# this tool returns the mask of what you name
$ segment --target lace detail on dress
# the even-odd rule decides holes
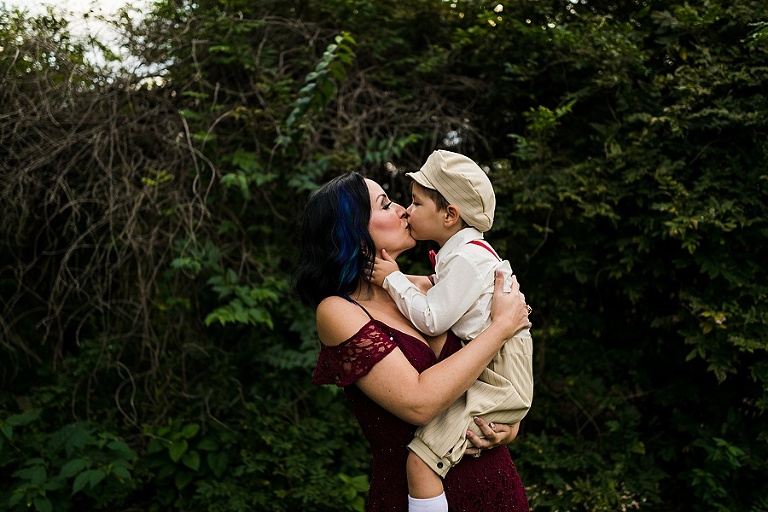
[[[390,353],[397,345],[391,333],[385,330],[385,326],[376,320],[372,320],[367,323],[353,336],[348,340],[336,346],[322,346],[312,378],[313,384],[332,384],[341,387],[348,386],[367,374],[373,366]]]

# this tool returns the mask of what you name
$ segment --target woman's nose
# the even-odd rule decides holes
[[[407,218],[409,215],[406,208],[399,204],[400,203],[395,203],[397,207],[401,210],[400,213],[401,218]]]

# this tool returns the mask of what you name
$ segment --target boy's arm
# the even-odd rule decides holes
[[[395,272],[399,272],[399,267],[394,259],[389,256],[385,249],[382,249],[381,257],[377,256],[375,257],[373,270],[370,281],[376,285],[382,287],[385,280],[389,275]],[[432,287],[434,283],[431,276],[409,275],[404,276],[410,281],[424,294]]]
[[[470,259],[457,257],[451,260],[450,269],[425,293],[405,276],[402,272],[393,272],[384,279],[383,288],[390,294],[400,311],[422,332],[429,335],[441,334],[451,328],[470,308],[478,299],[486,287],[476,265]]]
[[[430,276],[410,275],[406,275],[409,281],[415,285],[421,292],[421,293],[425,294],[433,287],[433,282]]]

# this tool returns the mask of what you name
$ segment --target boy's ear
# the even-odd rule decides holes
[[[460,211],[455,205],[449,204],[445,210],[444,219],[444,227],[449,228],[453,227],[457,222],[460,222]]]

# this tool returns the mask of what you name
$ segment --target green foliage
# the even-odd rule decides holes
[[[534,510],[766,510],[768,375],[766,241],[768,30],[759,1],[638,2],[410,2],[159,1],[140,19],[126,9],[116,21],[134,69],[103,70],[87,62],[89,47],[55,13],[32,20],[0,8],[0,175],[6,185],[0,215],[0,330],[2,409],[28,412],[0,415],[0,502],[10,509],[63,510],[121,509],[238,511],[361,510],[368,489],[369,451],[340,392],[309,383],[318,347],[312,312],[298,305],[288,286],[297,253],[293,236],[307,194],[333,175],[355,169],[383,183],[391,197],[408,202],[406,172],[417,168],[436,146],[464,152],[488,167],[498,198],[495,224],[488,237],[511,262],[533,309],[537,398],[512,449]],[[418,256],[404,256],[401,267],[425,270]]]
[[[262,287],[256,288],[237,285],[237,277],[233,269],[228,269],[223,276],[219,275],[212,276],[207,282],[222,300],[230,299],[226,305],[218,307],[205,318],[206,326],[218,321],[222,326],[229,322],[255,325],[266,324],[269,328],[273,328],[273,323],[269,313],[262,305],[276,302],[279,298],[278,291],[285,291],[287,285],[284,280],[270,279]]]
[[[602,62],[590,59],[562,63],[570,85],[558,95],[563,106],[578,98],[542,141],[541,117],[523,116],[523,128],[510,136],[516,145],[497,173],[501,202],[517,206],[500,217],[531,216],[533,229],[504,223],[497,235],[519,254],[527,297],[558,318],[544,314],[535,332],[546,348],[538,355],[548,362],[538,383],[538,397],[527,426],[531,435],[519,447],[519,465],[524,474],[550,468],[558,453],[578,452],[585,442],[597,460],[580,473],[611,474],[597,462],[608,456],[615,459],[627,441],[614,442],[605,426],[619,421],[631,437],[641,440],[646,455],[634,454],[603,484],[592,478],[586,490],[578,473],[568,476],[568,465],[557,465],[553,475],[535,486],[534,509],[603,510],[642,508],[653,509],[680,491],[690,496],[686,506],[690,510],[734,510],[753,507],[763,496],[750,485],[767,466],[744,454],[765,453],[765,431],[758,418],[766,411],[755,403],[764,393],[766,348],[765,271],[760,264],[764,245],[753,242],[763,237],[766,223],[764,172],[765,143],[752,123],[767,101],[743,68],[766,70],[753,59],[766,54],[740,43],[737,26],[750,18],[748,3],[737,5],[674,6],[667,11],[626,12],[641,28],[654,27],[652,36],[635,29],[624,33],[626,41],[589,54],[606,58]],[[605,30],[626,29],[619,17],[601,18],[576,7],[579,16],[552,17],[556,31],[570,31],[569,45],[590,33],[602,44]],[[626,406],[611,412],[589,398],[592,375],[601,375],[601,387],[620,389],[645,420],[632,426]],[[557,449],[544,460],[537,458],[542,428],[558,441],[574,438],[572,446]],[[612,62],[630,62],[633,75],[619,73],[606,83],[607,66]],[[552,401],[563,400],[563,389],[579,407],[549,407]],[[690,380],[692,393],[673,392],[674,387]],[[548,418],[571,416],[579,421],[555,424]],[[576,53],[561,46],[552,50],[564,56]],[[587,359],[580,353],[587,344],[595,348]],[[595,341],[613,355],[599,354]],[[541,284],[558,283],[548,292]],[[642,467],[646,473],[626,474]],[[581,74],[586,65],[594,74]],[[540,98],[553,101],[549,92]],[[514,73],[528,74],[518,66]]]
[[[201,425],[170,420],[165,425],[156,429],[145,428],[145,434],[151,438],[142,459],[142,465],[149,471],[157,493],[157,502],[151,509],[156,510],[163,510],[170,506],[184,508],[186,489],[208,478],[220,479],[227,470],[229,462],[229,454],[224,448],[232,442],[232,436],[224,431],[205,434],[201,431]]]
[[[305,76],[303,87],[298,91],[298,97],[295,102],[294,106],[285,123],[289,131],[296,127],[300,119],[309,111],[319,113],[323,111],[333,97],[337,87],[334,81],[342,81],[347,75],[345,67],[351,65],[355,54],[352,48],[356,43],[349,33],[343,33],[334,39],[334,43],[329,45],[316,65],[314,70]]]
[[[366,145],[363,161],[379,164],[384,164],[400,157],[405,147],[418,141],[420,137],[414,134],[412,134],[396,140],[392,137],[382,140],[378,140],[374,138],[369,139]]]
[[[326,467],[332,460],[337,468],[339,463],[338,457],[343,457],[345,431],[355,428],[353,422],[347,421],[339,425],[337,441],[328,443],[328,436],[335,436],[333,427],[318,418],[304,418],[299,421],[283,416],[264,415],[264,407],[270,403],[258,399],[245,405],[248,428],[253,430],[253,435],[245,436],[251,440],[240,452],[240,464],[233,469],[233,480],[241,482],[254,482],[246,498],[241,491],[228,499],[232,500],[239,498],[250,504],[251,509],[286,511],[299,509],[314,510],[358,510],[361,493],[367,492],[366,478],[362,475],[348,481],[339,481],[340,477]],[[216,488],[202,489],[198,503],[207,503],[206,492],[215,492]],[[355,468],[359,473],[361,468],[344,464],[348,470]]]
[[[231,511],[264,510],[285,512],[298,509],[322,511],[338,510],[361,511],[367,485],[366,467],[358,462],[365,459],[366,447],[347,442],[360,434],[344,403],[337,400],[336,393],[325,389],[312,390],[311,399],[296,403],[295,394],[301,383],[286,385],[280,382],[279,372],[269,372],[265,384],[255,386],[249,399],[241,404],[228,426],[212,424],[204,430],[199,424],[173,420],[158,429],[144,428],[150,440],[137,468],[152,496],[152,510],[200,510]]]
[[[32,510],[43,512],[90,509],[103,510],[119,502],[135,488],[135,482],[131,472],[136,461],[136,453],[121,439],[111,433],[97,432],[82,423],[69,424],[54,432],[47,432],[38,430],[45,425],[38,410],[29,410],[22,413],[8,415],[4,410],[0,419],[0,430],[2,437],[0,444],[0,470],[10,474],[0,496],[4,510]]]
[[[363,512],[365,509],[365,504],[364,497],[369,488],[369,484],[367,475],[360,475],[352,477],[340,472],[339,478],[343,483],[340,489],[341,493],[347,501],[347,510],[352,510],[358,512]]]

